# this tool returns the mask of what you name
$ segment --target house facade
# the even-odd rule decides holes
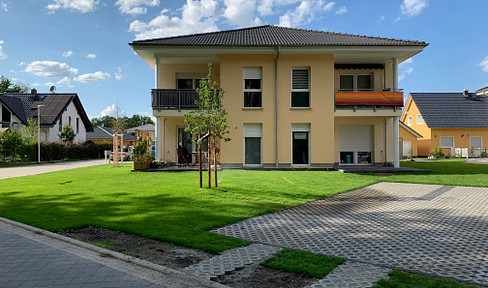
[[[183,147],[190,151],[195,151],[195,144],[191,142],[191,135],[185,132],[184,115],[196,106],[198,80],[206,76],[209,62],[213,64],[212,80],[217,82],[225,93],[221,103],[228,112],[228,123],[232,128],[229,137],[233,140],[221,144],[220,160],[223,166],[249,167],[331,166],[335,164],[368,165],[389,163],[399,167],[399,132],[398,125],[403,103],[403,95],[398,86],[398,64],[422,51],[427,44],[423,42],[344,34],[270,26],[263,26],[219,32],[130,42],[136,53],[155,69],[155,88],[151,90],[153,114],[156,118],[156,160],[177,162],[176,148]]]
[[[409,158],[418,156],[418,139],[422,139],[423,136],[402,122],[400,122],[399,129],[400,144],[400,148],[401,158]]]
[[[482,151],[487,147],[488,142],[488,107],[487,96],[480,93],[471,93],[465,91],[458,93],[411,93],[407,99],[401,120],[406,126],[412,128],[424,137],[418,140],[418,146],[417,150],[418,156],[428,156],[437,147],[442,148],[444,155],[450,156],[453,152],[460,156],[481,156]],[[456,152],[453,148],[459,150]]]
[[[113,136],[114,132],[112,128],[108,127],[100,126],[95,126],[94,131],[86,133],[86,141],[91,141],[97,144],[113,144]],[[123,146],[127,147],[135,145],[136,140],[134,134],[125,132],[124,131],[122,141],[123,139]]]
[[[23,125],[28,125],[27,119],[38,120],[38,115],[40,115],[40,140],[43,142],[60,142],[62,139],[58,136],[61,132],[64,126],[71,126],[76,135],[73,143],[84,143],[86,140],[86,133],[94,130],[92,126],[77,94],[73,93],[37,93],[36,89],[32,89],[31,93],[8,93],[0,94],[0,103],[2,107],[1,122],[4,128],[10,127],[14,129],[18,129]]]

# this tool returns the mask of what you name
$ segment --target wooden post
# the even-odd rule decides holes
[[[216,146],[216,138],[214,135],[213,140],[213,154],[214,172],[214,186],[217,187],[218,187],[217,172],[217,163]]]
[[[200,188],[203,188],[202,181],[203,176],[202,173],[202,157],[201,144],[198,144],[198,152],[199,168],[199,176],[200,184]],[[199,138],[201,138],[201,134],[200,133]]]
[[[208,173],[208,189],[211,189],[211,154],[211,137],[209,133],[207,144],[208,143],[207,153],[208,153],[207,157]]]

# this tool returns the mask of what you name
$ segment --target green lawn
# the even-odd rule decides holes
[[[401,167],[411,167],[415,168],[428,169],[434,171],[431,173],[427,173],[423,174],[419,173],[403,173],[383,178],[382,181],[394,182],[411,183],[436,184],[443,185],[473,186],[480,187],[488,187],[488,165],[480,164],[475,164],[465,163],[465,160],[461,159],[448,159],[430,162],[405,162],[401,163]]]
[[[206,232],[206,230],[272,211],[378,182],[380,177],[373,175],[344,174],[337,172],[313,171],[267,171],[225,170],[219,174],[220,186],[211,190],[198,188],[198,172],[178,172],[152,173],[130,172],[131,165],[126,165],[122,168],[114,168],[109,165],[96,166],[24,177],[0,180],[0,216],[52,231],[63,230],[91,225],[140,235],[214,252],[218,252],[247,244],[245,241]]]
[[[283,249],[274,256],[263,263],[261,265],[275,269],[277,269],[295,273],[302,273],[315,278],[322,278],[324,277],[338,266],[346,261],[342,258],[338,258],[319,254],[314,254],[309,252],[287,249]]]
[[[408,273],[397,270],[393,270],[393,271],[389,273],[390,278],[387,280],[381,279],[373,288],[415,288],[419,287],[426,288],[474,288],[478,286],[461,283],[455,281],[443,279],[436,278]]]

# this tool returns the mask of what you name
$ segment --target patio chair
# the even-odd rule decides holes
[[[179,165],[178,165],[179,167],[183,166],[184,167],[188,167],[189,165],[188,161],[183,152],[183,149],[179,148],[181,149],[177,149],[177,153]]]

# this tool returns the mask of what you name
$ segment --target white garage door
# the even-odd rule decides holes
[[[343,126],[339,126],[339,136],[340,140],[339,143],[340,151],[367,151],[369,152],[373,151],[373,126],[369,125],[345,125]]]

